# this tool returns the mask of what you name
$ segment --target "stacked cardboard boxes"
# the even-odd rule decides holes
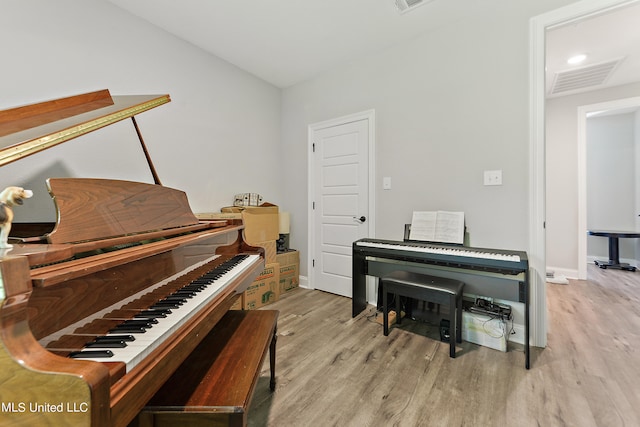
[[[248,310],[256,309],[277,301],[282,293],[288,292],[299,286],[299,251],[288,251],[280,254],[276,254],[276,242],[279,237],[279,230],[280,224],[278,206],[266,203],[260,206],[234,207],[222,208],[220,214],[212,213],[198,214],[199,219],[242,219],[244,225],[243,238],[249,245],[263,248],[265,252],[265,268],[252,284],[247,288],[242,297],[232,308]]]
[[[253,310],[274,302],[278,300],[279,296],[279,267],[278,263],[270,263],[265,266],[263,271],[247,289],[244,293],[242,299],[242,308],[245,310]]]
[[[246,310],[256,309],[279,300],[279,266],[276,259],[276,241],[278,237],[279,222],[277,205],[266,204],[259,207],[245,207],[242,211],[242,219],[245,227],[243,231],[243,238],[250,245],[260,247],[265,250],[265,268],[262,272],[244,293],[242,307]]]
[[[299,252],[295,250],[290,250],[285,252],[279,253],[275,256],[279,265],[279,291],[280,295],[291,291],[295,289],[299,286]]]

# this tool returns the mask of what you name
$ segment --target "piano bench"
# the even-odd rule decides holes
[[[395,294],[397,323],[400,324],[401,318],[400,296],[403,296],[420,300],[449,305],[450,339],[450,357],[455,358],[455,342],[462,342],[462,306],[464,283],[457,280],[405,271],[395,271],[381,278],[380,283],[382,287],[383,303],[383,334],[388,337],[389,331],[387,293]]]
[[[137,417],[137,427],[186,426],[246,426],[248,409],[267,351],[270,351],[270,389],[275,390],[275,362],[277,323],[278,311],[271,310],[240,311],[231,309],[225,315],[155,395]]]

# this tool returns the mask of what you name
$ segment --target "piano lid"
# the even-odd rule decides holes
[[[0,166],[5,165],[119,121],[129,118],[170,101],[169,95],[138,95],[112,96],[107,89],[98,91],[9,109],[0,111]]]

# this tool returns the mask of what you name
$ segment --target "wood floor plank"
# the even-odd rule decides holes
[[[280,310],[277,360],[276,364],[277,388],[272,394],[268,388],[268,363],[264,367],[249,413],[249,426],[395,426],[492,426],[505,425],[532,426],[640,426],[640,272],[604,270],[589,265],[589,280],[547,285],[549,320],[548,346],[544,349],[532,348],[532,367],[525,371],[522,347],[511,343],[507,353],[465,342],[458,344],[456,359],[449,358],[448,344],[439,341],[437,326],[423,322],[403,321],[402,327],[392,327],[388,338],[382,334],[382,326],[375,322],[375,309],[371,307],[352,320],[350,299],[318,291],[298,289],[265,308]]]

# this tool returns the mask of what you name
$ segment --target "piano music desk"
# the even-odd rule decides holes
[[[238,311],[230,309],[198,347],[156,394],[139,415],[137,421],[138,427],[187,426],[247,426],[247,412],[267,351],[270,351],[270,389],[275,390],[275,360],[277,323],[278,311],[271,310]]]

